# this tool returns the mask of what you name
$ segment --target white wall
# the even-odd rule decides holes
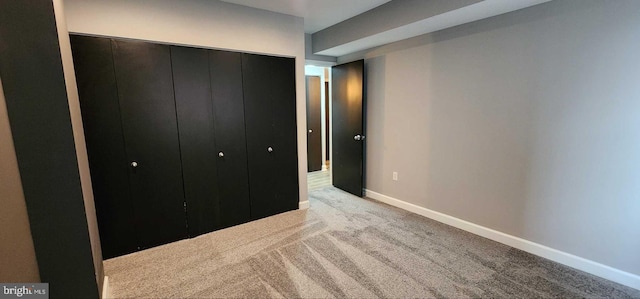
[[[96,35],[120,37],[182,45],[189,45],[206,48],[213,48],[290,57],[296,57],[296,78],[298,137],[298,153],[300,201],[307,201],[306,109],[304,67],[305,58],[304,39],[304,24],[302,18],[211,0],[184,0],[180,1],[164,0],[116,0],[110,1],[88,0],[65,0],[65,10],[69,32]]]
[[[555,1],[341,58],[339,63],[365,57],[368,80],[367,189],[615,268],[634,275],[637,283],[640,272],[640,101],[640,2],[632,0],[604,1]],[[392,181],[392,171],[399,171],[399,181]]]

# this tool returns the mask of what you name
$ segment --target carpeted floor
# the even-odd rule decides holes
[[[340,298],[400,298],[419,297],[458,298],[473,297],[496,298],[551,298],[640,298],[639,291],[587,274],[396,208],[370,200],[357,198],[332,187],[327,187],[310,193],[310,209],[290,212],[242,225],[105,261],[105,272],[110,278],[112,297],[195,298],[234,297],[261,298],[269,297]]]

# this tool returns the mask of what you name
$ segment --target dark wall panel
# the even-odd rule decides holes
[[[11,128],[23,187],[41,280],[50,283],[50,298],[98,298],[99,294],[93,262],[71,122],[52,1],[30,1],[27,6],[23,1],[0,0],[0,75],[2,79]]]

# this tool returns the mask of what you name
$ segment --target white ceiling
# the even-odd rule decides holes
[[[304,18],[305,33],[313,33],[362,13],[390,1],[391,0],[222,0],[222,1],[266,10],[300,17]]]

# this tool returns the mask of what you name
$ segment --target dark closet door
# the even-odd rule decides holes
[[[171,46],[171,55],[180,144],[181,153],[189,235],[195,236],[212,231],[220,227],[219,221],[220,217],[217,176],[217,155],[214,137],[213,116],[213,109],[211,101],[211,92],[209,76],[209,65],[208,50],[183,47]]]
[[[333,140],[333,151],[331,159],[333,179],[333,185],[343,190],[358,196],[363,197],[364,167],[364,113],[366,101],[364,83],[364,61],[360,60],[332,67],[332,112],[333,126],[332,130]]]
[[[251,201],[251,213],[252,219],[258,219],[298,208],[297,145],[295,107],[295,63],[293,59],[247,54],[242,54],[243,89],[244,90],[246,130]]]
[[[112,46],[127,157],[127,162],[130,166],[131,188],[141,249],[171,242],[187,236],[182,175],[170,54],[169,46],[139,42],[112,40]]]
[[[273,94],[274,101],[272,107],[274,110],[274,142],[275,146],[273,152],[275,159],[276,166],[273,172],[277,179],[275,199],[277,203],[276,213],[299,209],[298,160],[296,108],[295,67],[295,59],[291,58],[287,58],[263,56],[267,60],[271,60],[274,66],[267,71],[272,75],[269,79],[271,86],[270,90]]]
[[[321,128],[322,124],[321,111],[321,78],[318,76],[306,76],[306,92],[307,114],[307,151],[308,155],[307,160],[308,168],[308,172],[318,171],[322,169],[322,147]]]
[[[71,36],[73,56],[87,148],[103,255],[105,259],[137,251],[137,240],[135,219],[129,186],[129,166],[127,160],[124,143],[111,45],[110,39],[79,36]]]
[[[251,217],[251,212],[247,163],[247,147],[245,133],[244,105],[242,83],[241,54],[223,51],[209,50],[209,67],[214,119],[214,127],[216,139],[216,148],[215,153],[217,161],[220,208],[220,229],[250,221]]]

